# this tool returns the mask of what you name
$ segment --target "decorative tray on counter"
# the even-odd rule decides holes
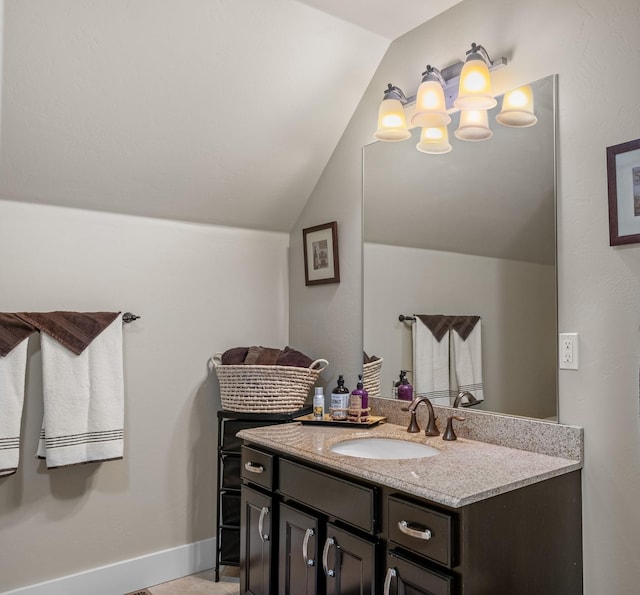
[[[372,427],[386,421],[386,417],[382,416],[370,416],[366,422],[359,422],[347,420],[338,420],[331,418],[329,414],[325,414],[324,419],[320,420],[314,418],[313,414],[308,414],[293,419],[293,421],[298,421],[305,425],[318,425],[333,426],[356,427],[361,427],[363,428]]]

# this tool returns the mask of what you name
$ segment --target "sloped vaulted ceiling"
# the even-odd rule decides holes
[[[391,40],[458,2],[458,0],[377,0],[0,0],[4,5],[2,108],[0,115],[0,199],[13,200],[276,231],[289,231],[301,212]]]
[[[3,84],[0,148],[0,198],[5,199],[287,232],[295,222],[358,103],[390,40],[295,0],[5,0]]]

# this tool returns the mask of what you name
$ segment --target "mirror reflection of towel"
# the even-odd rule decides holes
[[[417,396],[428,396],[434,404],[450,406],[459,392],[470,391],[478,401],[484,400],[482,371],[481,320],[479,316],[456,315],[416,315],[413,327],[413,349],[414,391]]]
[[[449,369],[450,334],[447,327],[441,333],[443,316],[436,315],[427,317],[428,326],[421,315],[417,317],[413,325],[413,374],[414,396],[427,396],[434,404],[443,405],[449,405],[451,396]]]
[[[478,401],[484,400],[484,392],[482,370],[481,325],[480,317],[463,317],[467,318],[477,318],[470,332],[460,335],[455,327],[451,330],[452,344],[452,355],[453,359],[452,368],[454,369],[458,392],[467,391],[471,392]]]

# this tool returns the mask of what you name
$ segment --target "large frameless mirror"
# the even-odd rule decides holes
[[[420,129],[415,129],[410,140],[392,143],[375,142],[363,148],[364,257],[363,310],[363,351],[382,358],[380,397],[392,397],[392,385],[398,380],[400,370],[409,370],[408,378],[412,378],[413,358],[412,321],[401,322],[398,316],[433,315],[480,316],[482,327],[482,371],[485,400],[475,407],[489,411],[546,419],[557,419],[557,329],[555,196],[556,74],[531,83],[537,124],[526,128],[505,128],[494,121],[501,103],[488,114],[494,136],[483,142],[461,142],[450,132],[452,151],[441,155],[428,155],[416,150]],[[448,130],[455,131],[460,117],[456,112]]]

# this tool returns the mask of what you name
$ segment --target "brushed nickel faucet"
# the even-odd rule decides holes
[[[416,418],[416,408],[423,402],[427,405],[428,413],[428,423],[425,432],[425,436],[436,436],[441,435],[436,424],[436,418],[432,404],[428,397],[424,396],[419,396],[414,398],[407,410],[410,414],[410,422],[406,432],[412,433],[416,433],[420,431]]]

